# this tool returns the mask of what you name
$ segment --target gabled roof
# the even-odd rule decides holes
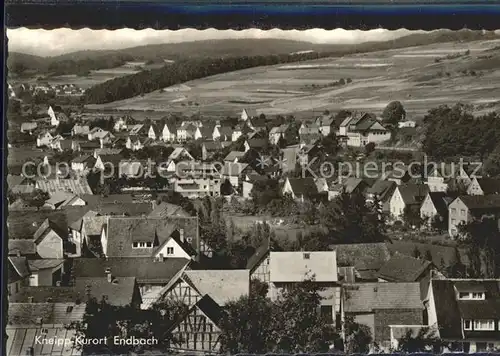
[[[250,166],[246,163],[243,163],[225,162],[221,173],[222,175],[231,176],[237,176],[241,175],[244,170]]]
[[[220,305],[225,305],[231,301],[235,301],[241,297],[241,296],[248,295],[250,286],[250,271],[245,269],[246,270],[186,270],[182,278],[187,280],[201,295],[209,295],[214,301]]]
[[[58,227],[58,231],[64,232],[68,230],[68,221],[67,216],[64,211],[56,210],[42,210],[38,211],[10,211],[7,220],[7,225],[10,239],[33,239],[34,235],[47,218],[49,220]],[[77,210],[80,210],[78,206]]]
[[[34,260],[30,260],[28,261],[29,267],[31,271],[36,271],[55,268],[60,266],[64,264],[64,259],[38,259]]]
[[[263,148],[264,147],[268,144],[268,140],[265,138],[249,138],[247,141],[248,144],[250,148],[257,149]]]
[[[227,126],[222,126],[218,128],[219,132],[221,136],[231,137],[233,132],[233,129],[231,127]]]
[[[51,195],[57,192],[71,192],[76,195],[88,194],[92,194],[92,191],[86,179],[75,179],[71,178],[67,179],[60,179],[57,178],[53,179],[41,179],[37,181],[37,187],[42,190],[49,193]]]
[[[37,124],[36,122],[25,122],[21,124],[21,131],[31,131],[36,129],[38,125]]]
[[[142,124],[138,124],[131,126],[129,131],[131,135],[137,135],[144,127],[144,125]]]
[[[381,283],[370,283],[346,284],[343,286],[344,298],[344,307],[346,313],[367,313],[383,309],[389,310],[408,309],[416,309],[423,310],[423,304],[420,298],[420,283],[397,283],[383,282]]]
[[[180,216],[189,217],[190,215],[181,207],[177,205],[165,202],[160,202],[162,203],[158,204],[148,216],[148,218],[165,218],[171,216]]]
[[[421,204],[426,195],[429,191],[428,185],[424,184],[404,184],[397,187],[405,204],[406,205]]]
[[[73,321],[77,321],[82,320],[86,307],[85,303],[77,304],[73,302],[67,303],[9,303],[8,321],[8,325],[33,326],[40,326],[40,320],[44,324],[69,324]],[[70,312],[68,312],[68,306],[72,307]]]
[[[437,211],[439,215],[444,216],[446,216],[448,212],[448,201],[446,198],[449,196],[444,192],[429,192],[428,195]]]
[[[186,217],[169,217],[165,219],[156,219],[137,217],[122,218],[114,217],[110,217],[108,221],[107,230],[107,236],[108,240],[107,247],[107,255],[110,257],[151,257],[158,247],[163,245],[171,236],[176,229],[183,229],[185,238],[191,237],[196,244],[197,234],[197,222],[196,218]],[[132,248],[133,242],[149,242],[153,243],[153,248]]]
[[[306,251],[302,252],[270,252],[270,282],[300,282],[309,277],[314,277],[317,282],[338,282],[337,273],[336,251],[319,251],[309,252]]]
[[[28,239],[14,239],[10,238],[8,241],[8,251],[9,255],[15,255],[19,252],[20,255],[31,255],[36,254],[36,246],[34,240]]]
[[[117,258],[112,257],[107,259],[89,258],[79,258],[74,260],[73,265],[73,275],[76,277],[83,277],[87,278],[94,277],[106,277],[105,271],[109,268],[113,276],[120,277],[136,277],[138,283],[168,283],[181,271],[187,267],[192,260],[181,258],[166,258],[163,260],[156,260],[150,257]]]
[[[220,327],[224,312],[223,308],[218,305],[209,295],[205,295],[196,303],[194,307],[199,308],[216,326]]]
[[[64,240],[67,236],[67,233],[63,230],[57,224],[51,220],[47,219],[45,219],[45,220],[36,231],[33,236],[35,243],[39,243],[46,235],[49,231],[53,231]]]
[[[93,156],[89,155],[84,155],[76,157],[72,160],[72,163],[82,163],[87,162],[89,166],[92,166],[95,162],[96,159]]]
[[[9,263],[8,276],[8,283],[12,283],[19,280],[23,279],[29,276],[31,272],[29,268],[28,261],[23,255],[23,257],[9,256],[8,259]]]
[[[82,227],[88,236],[92,236],[101,235],[103,227],[107,224],[108,216],[84,216],[82,219]]]
[[[331,190],[333,191],[340,192],[344,191],[349,194],[354,192],[363,182],[362,178],[350,177],[340,183],[333,186]]]
[[[427,269],[431,267],[431,262],[424,259],[419,259],[401,254],[397,253],[381,267],[378,273],[380,278],[393,282],[415,282]]]
[[[279,246],[274,240],[270,239],[265,239],[263,243],[257,248],[252,256],[248,259],[247,263],[246,268],[252,272],[264,258],[268,256],[271,250],[276,251],[283,251]]]
[[[303,196],[305,197],[313,195],[317,193],[317,187],[312,177],[308,177],[304,178],[286,178],[290,184],[293,191],[296,196]]]
[[[397,184],[393,181],[391,181],[379,179],[375,181],[373,185],[367,189],[366,193],[369,194],[376,195],[378,196],[380,200],[384,200],[387,196],[388,194],[390,195],[396,187]]]

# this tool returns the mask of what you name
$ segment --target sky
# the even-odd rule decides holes
[[[425,31],[412,31],[404,29],[394,30],[376,29],[367,31],[338,29],[330,30],[318,29],[300,30],[286,30],[274,29],[270,30],[250,29],[242,31],[209,29],[203,30],[190,29],[172,30],[158,30],[150,29],[138,30],[130,29],[108,30],[93,30],[88,28],[76,30],[65,28],[51,30],[20,28],[7,30],[9,52],[13,51],[42,56],[53,56],[81,50],[105,50],[120,49],[142,45],[153,44],[175,43],[202,40],[251,38],[256,39],[263,38],[284,39],[311,42],[317,44],[357,44],[365,42],[392,40],[409,34]]]

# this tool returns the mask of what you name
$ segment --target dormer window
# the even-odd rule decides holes
[[[494,320],[474,320],[474,330],[481,331],[494,331],[495,329],[495,324]]]
[[[464,330],[469,331],[473,330],[472,329],[472,320],[464,320]]]
[[[485,300],[485,293],[483,292],[459,292],[458,299],[461,300]]]

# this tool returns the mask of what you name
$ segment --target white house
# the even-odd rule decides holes
[[[37,147],[49,146],[53,139],[53,136],[48,132],[44,132],[40,134],[39,134],[37,138]]]
[[[117,132],[123,131],[127,129],[127,126],[126,121],[124,117],[121,117],[115,121],[114,125],[113,130]]]
[[[404,185],[398,185],[394,191],[390,199],[389,203],[391,216],[395,219],[402,219],[405,213],[405,209],[413,209],[415,213],[420,214],[420,208],[429,190],[428,186],[423,184],[406,184]]]
[[[412,120],[407,120],[403,121],[400,121],[398,124],[398,128],[412,128],[416,127],[416,122]]]
[[[176,137],[176,131],[177,131],[173,125],[169,125],[167,122],[163,127],[161,135],[161,140],[165,142],[171,142],[175,141]]]
[[[31,273],[29,280],[29,286],[56,286],[58,282],[62,281],[64,261],[63,259],[37,259],[35,260],[28,260],[29,266]]]
[[[50,105],[47,112],[50,118],[50,120],[51,126],[55,126],[55,127],[59,126],[60,122],[60,121],[57,117],[52,107]]]
[[[347,137],[347,146],[363,147],[369,143],[379,143],[387,141],[391,138],[391,132],[382,125],[379,121],[366,113],[364,114],[355,114],[345,119],[341,124],[337,135]]]

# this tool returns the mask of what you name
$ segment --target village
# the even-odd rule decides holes
[[[419,123],[406,117],[401,103],[395,102],[380,116],[364,112],[325,113],[304,122],[290,117],[269,117],[245,108],[236,117],[211,120],[168,118],[160,120],[136,120],[131,116],[112,117],[82,113],[66,113],[50,105],[42,118],[21,123],[19,130],[24,143],[9,145],[13,153],[21,145],[35,153],[9,169],[8,264],[9,320],[7,326],[7,355],[74,355],[104,349],[75,342],[78,337],[96,338],[119,337],[105,329],[81,329],[80,321],[103,323],[104,306],[151,318],[155,310],[170,322],[146,334],[126,334],[145,341],[126,347],[135,351],[214,354],[222,352],[266,353],[271,350],[252,348],[244,334],[261,327],[258,320],[234,312],[254,308],[294,308],[293,296],[310,293],[309,287],[319,296],[315,307],[300,306],[294,332],[314,332],[300,329],[300,317],[314,318],[321,333],[330,330],[336,337],[317,336],[320,346],[273,344],[277,353],[318,352],[486,352],[500,349],[500,282],[497,268],[499,249],[463,243],[468,238],[487,235],[497,239],[500,208],[500,179],[481,175],[481,165],[476,162],[426,162],[411,149],[384,151],[392,137],[418,133]],[[365,170],[369,162],[393,161],[392,169]],[[243,335],[227,331],[240,323]],[[363,174],[352,169],[362,161]],[[98,308],[89,317],[89,305]],[[325,174],[324,166],[337,171]],[[146,343],[152,337],[162,342]]]

